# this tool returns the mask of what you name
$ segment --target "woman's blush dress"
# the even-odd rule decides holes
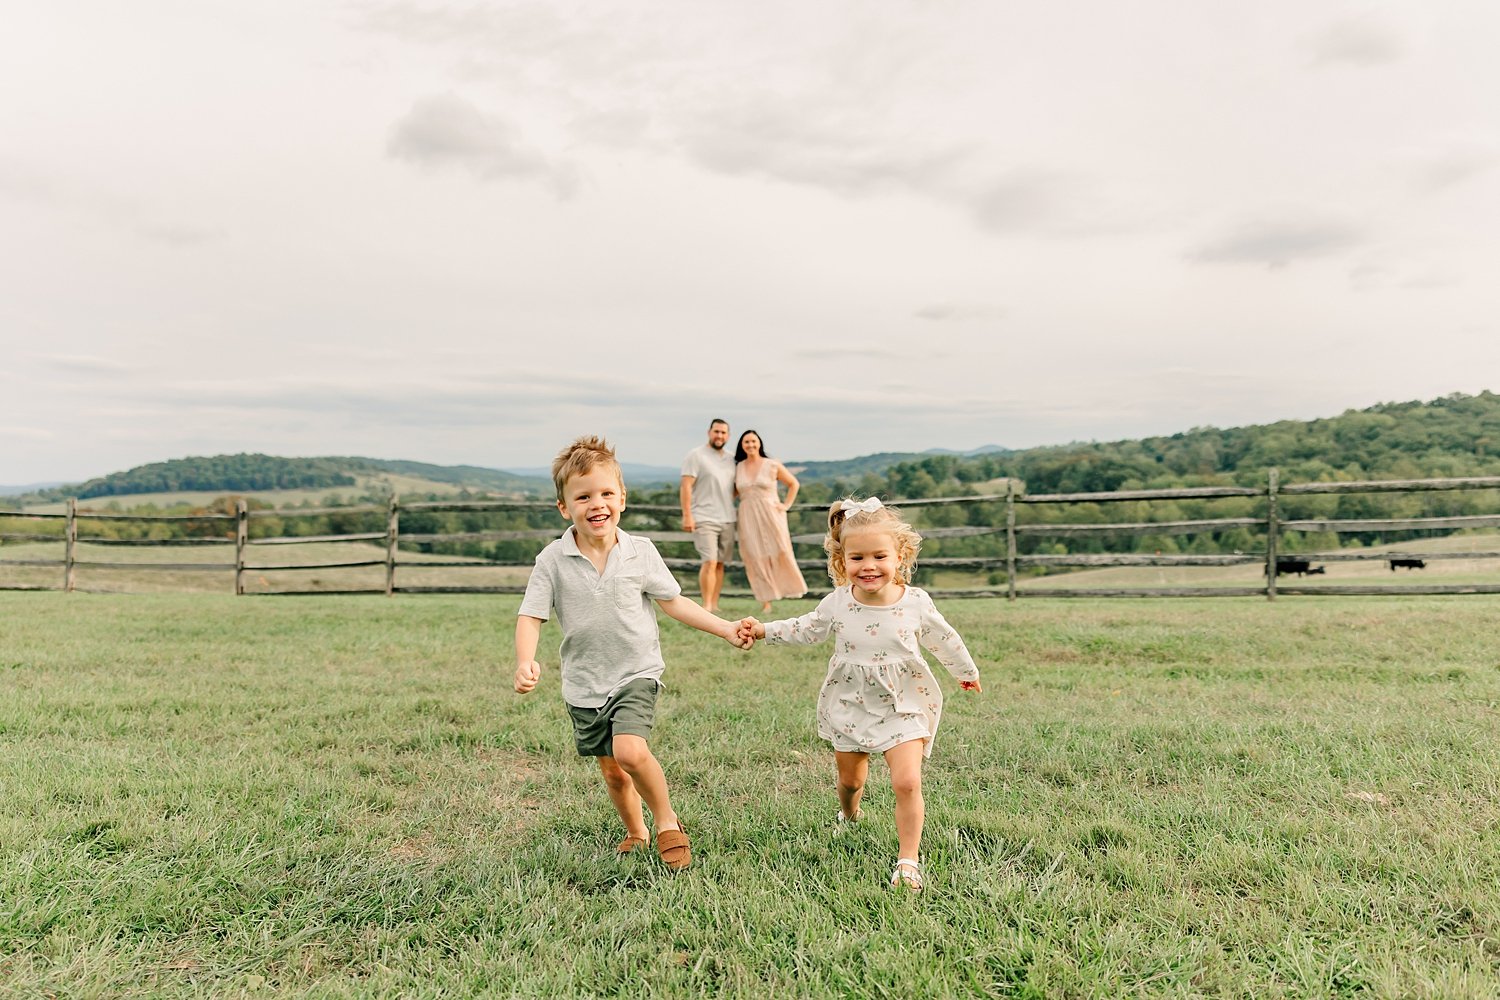
[[[763,602],[802,597],[808,588],[797,565],[790,536],[786,512],[781,509],[777,485],[778,462],[766,458],[753,477],[747,472],[746,463],[742,462],[736,467],[735,484],[740,498],[737,527],[741,557],[754,597]]]

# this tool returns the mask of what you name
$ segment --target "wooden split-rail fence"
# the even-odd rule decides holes
[[[931,591],[938,596],[1016,599],[1020,597],[1216,597],[1302,595],[1447,594],[1500,593],[1500,584],[1298,584],[1278,581],[1279,545],[1284,532],[1350,533],[1436,531],[1500,527],[1500,514],[1377,519],[1323,518],[1283,519],[1279,512],[1283,497],[1500,489],[1500,477],[1280,484],[1273,468],[1264,486],[1187,488],[1028,495],[1012,482],[1005,493],[887,501],[905,510],[953,505],[1004,505],[1003,524],[919,528],[926,539],[1004,535],[1004,555],[923,558],[919,565],[925,568],[986,571],[993,580],[1003,570],[1004,586]],[[235,594],[246,594],[246,574],[339,570],[383,566],[385,586],[353,590],[275,590],[262,593],[289,594],[374,593],[518,593],[524,586],[400,586],[398,568],[463,568],[530,565],[530,560],[433,559],[401,561],[399,545],[556,538],[557,527],[434,534],[401,532],[402,513],[556,511],[549,502],[512,500],[402,503],[395,499],[382,506],[251,511],[241,498],[234,514],[149,515],[89,512],[70,499],[63,514],[0,510],[0,520],[64,520],[62,559],[0,559],[0,566],[61,567],[60,586],[3,585],[0,589],[76,590],[78,570],[117,569],[233,572]],[[1233,566],[1240,564],[1264,564],[1264,585],[1018,589],[1018,572],[1035,566],[1052,568]],[[1249,498],[1262,504],[1259,516],[1209,519],[1097,523],[1028,523],[1017,514],[1027,506],[1220,499]],[[1221,554],[1135,553],[1020,554],[1017,541],[1028,536],[1075,538],[1094,536],[1179,536],[1235,530],[1263,531],[1261,549]],[[233,545],[233,563],[91,562],[77,558],[77,546],[86,543],[118,545]],[[331,535],[251,538],[250,523],[257,518],[380,513],[386,514],[385,530]],[[122,540],[78,535],[80,524],[101,521],[166,522],[230,522],[222,537]],[[249,560],[252,549],[329,541],[383,544],[384,558],[317,563],[282,564]],[[1296,553],[1300,560],[1327,562],[1390,559],[1391,553],[1356,548]],[[1401,550],[1397,555],[1407,560],[1497,559],[1500,551]],[[691,537],[680,531],[630,529],[634,533],[661,542],[686,543]],[[680,518],[680,507],[632,504],[630,513]],[[0,532],[0,541],[59,541],[57,533]],[[666,558],[668,566],[682,572],[697,569],[697,558]],[[822,533],[793,535],[795,544],[821,546]],[[798,559],[804,569],[824,569],[824,559]],[[811,505],[797,505],[794,510],[823,510]]]

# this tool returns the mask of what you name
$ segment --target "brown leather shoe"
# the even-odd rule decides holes
[[[644,849],[647,845],[647,839],[629,835],[617,845],[617,854],[622,855],[627,855],[638,850]]]
[[[680,828],[680,820],[678,829],[674,830],[658,831],[656,837],[657,849],[664,864],[669,870],[680,871],[689,867],[692,859],[690,841],[684,830]]]

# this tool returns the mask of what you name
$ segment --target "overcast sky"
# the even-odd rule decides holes
[[[1259,0],[876,2],[872,0],[541,2],[47,0],[8,8],[0,46],[0,483],[77,480],[167,458],[248,451],[287,455],[348,454],[506,468],[543,465],[576,434],[604,433],[627,461],[674,466],[716,415],[761,432],[775,457],[831,460],[882,451],[1056,444],[1333,415],[1351,407],[1500,388],[1500,60],[1500,6],[1489,0],[1384,3]]]

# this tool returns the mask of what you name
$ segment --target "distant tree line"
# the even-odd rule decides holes
[[[395,474],[473,488],[513,491],[535,486],[538,480],[475,466],[442,466],[412,461],[342,457],[290,458],[254,453],[184,458],[149,464],[71,485],[44,491],[22,499],[37,500],[87,499],[170,492],[217,492],[244,493],[292,489],[337,489],[357,486],[361,475]]]
[[[238,454],[207,457],[191,457],[150,464],[86,481],[81,485],[50,490],[44,495],[58,500],[72,495],[80,499],[148,493],[221,491],[251,492],[281,489],[322,489],[354,486],[357,481],[346,466],[333,459],[311,458],[284,458],[258,454]]]
[[[888,465],[888,456],[871,466],[852,465],[845,476],[806,479],[797,502],[814,508],[791,513],[794,534],[821,535],[825,525],[821,506],[845,494],[893,499],[1004,493],[1006,479],[1018,480],[1029,495],[1201,486],[1264,486],[1268,468],[1279,467],[1282,482],[1377,480],[1500,475],[1500,394],[1450,395],[1428,402],[1389,403],[1324,419],[1227,429],[1199,428],[1168,436],[1104,443],[1086,443],[968,456],[934,453]],[[350,487],[355,481],[345,463],[365,460],[279,459],[248,455],[227,457],[218,480],[207,475],[210,460],[183,460],[121,473],[158,490],[226,490],[226,494],[292,486]],[[1500,510],[1496,490],[1282,497],[1283,519],[1318,518],[1368,519],[1493,514]],[[1261,498],[1218,499],[1018,506],[1018,519],[1022,524],[1140,522],[1263,516]],[[1193,535],[1075,536],[1064,539],[1023,535],[1018,541],[1020,555],[1127,551],[1208,554],[1257,551],[1264,543],[1262,531],[1237,528]],[[540,509],[490,512],[402,512],[401,533],[433,534],[565,527],[555,510]],[[384,510],[300,515],[294,508],[251,519],[251,537],[299,537],[384,530]],[[85,522],[81,534],[110,538],[233,537],[226,522]],[[524,539],[402,544],[402,548],[503,561],[529,561],[546,540]],[[913,508],[917,526],[1004,525],[1003,503]],[[1291,533],[1280,540],[1285,551],[1311,551],[1402,540],[1379,533]],[[922,549],[926,556],[1004,556],[1005,537],[1000,533],[967,538],[929,538]],[[626,510],[625,530],[676,531],[680,524],[674,515]],[[136,513],[232,513],[235,497],[227,495],[206,507],[130,508]],[[631,491],[634,505],[675,506],[676,487]],[[386,496],[332,494],[308,508],[383,503]],[[691,558],[691,545],[664,542],[665,554]],[[254,480],[257,468],[267,475],[308,477],[298,482]],[[454,499],[451,494],[402,494],[402,501]],[[0,531],[43,530],[0,518]],[[461,489],[458,499],[490,496]],[[811,559],[816,550],[803,547],[798,554]],[[268,505],[252,499],[251,509],[267,510]]]

